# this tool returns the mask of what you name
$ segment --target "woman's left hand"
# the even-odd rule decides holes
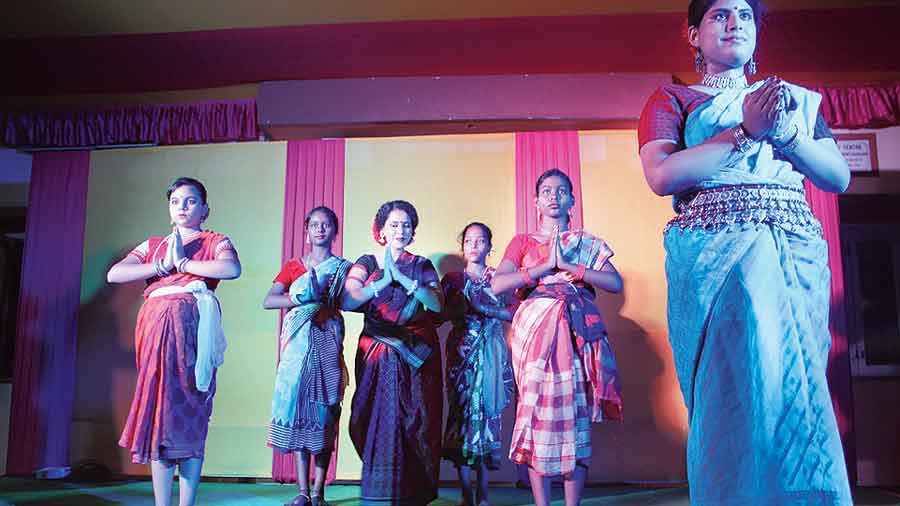
[[[173,241],[172,248],[174,265],[178,266],[181,259],[185,257],[183,242],[180,232],[177,226],[175,226],[173,232]]]
[[[791,94],[790,89],[786,86],[782,86],[779,92],[780,95],[773,126],[768,136],[770,140],[775,142],[784,141],[792,134],[796,126],[790,113],[796,108],[796,103]]]
[[[385,248],[384,267],[385,274],[389,276],[391,280],[401,282],[399,276],[403,276],[397,268],[395,260],[389,247]]]
[[[408,291],[412,288],[413,280],[401,272],[397,266],[395,261],[391,255],[391,257],[388,265],[386,261],[386,267],[389,267],[391,269],[391,273],[392,279],[399,283],[404,289]]]
[[[313,294],[317,296],[320,294],[320,287],[317,273],[314,267],[310,267],[309,272],[309,278],[310,288]]]
[[[557,262],[557,269],[562,272],[567,274],[574,273],[577,269],[577,265],[572,264],[566,261],[563,253],[561,248],[560,239],[558,235],[555,243]]]

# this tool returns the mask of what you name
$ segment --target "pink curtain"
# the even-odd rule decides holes
[[[895,83],[855,86],[811,86],[812,90],[822,94],[823,98],[821,110],[826,121],[832,128],[881,128],[900,125],[900,83]]]
[[[576,202],[572,212],[572,229],[579,229],[583,227],[580,154],[578,134],[576,131],[557,131],[555,132],[531,132],[515,134],[516,150],[516,233],[525,233],[535,231],[538,227],[537,209],[534,202],[535,194],[535,185],[539,176],[548,169],[557,168],[567,174],[572,181]]]
[[[813,212],[822,224],[824,237],[828,245],[829,265],[831,272],[831,307],[829,324],[832,343],[829,356],[828,375],[829,387],[846,458],[851,484],[856,482],[856,461],[853,404],[848,336],[846,330],[846,313],[844,291],[844,280],[840,236],[840,220],[837,195],[820,190],[805,179],[806,196]]]
[[[308,249],[304,224],[306,213],[312,208],[323,205],[330,207],[338,217],[339,223],[343,225],[345,156],[345,143],[343,139],[328,140],[290,141],[287,146],[282,258],[284,263],[289,259],[303,256]],[[297,478],[295,460],[293,454],[286,455],[273,450],[272,476],[274,480],[281,482],[296,482]],[[329,483],[334,480],[338,450],[336,441],[326,480]],[[334,253],[338,255],[342,254],[342,239],[343,227],[342,225],[334,244]]]
[[[580,154],[578,131],[554,131],[552,132],[528,132],[515,134],[516,150],[515,162],[516,170],[516,233],[527,233],[537,230],[539,224],[534,200],[536,182],[542,173],[552,168],[558,168],[569,176],[572,182],[576,203],[572,211],[571,229],[581,229],[583,225]],[[518,481],[529,484],[527,466],[518,463],[517,468]]]
[[[27,221],[17,326],[7,469],[10,474],[26,475],[47,467],[65,467],[69,465],[69,442],[74,390],[77,319],[80,297],[86,204],[90,156],[88,151],[37,153],[33,159],[27,215]]]
[[[166,145],[244,141],[256,141],[258,137],[255,99],[234,101],[187,104],[137,105],[106,108],[101,110],[0,113],[0,139],[9,147],[38,146],[67,147],[151,143]]]

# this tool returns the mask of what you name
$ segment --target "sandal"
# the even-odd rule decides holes
[[[320,494],[314,494],[310,496],[310,502],[311,506],[331,506],[324,498],[322,498]]]
[[[307,492],[301,491],[298,495],[288,502],[284,503],[284,506],[306,506],[311,503],[311,499]]]

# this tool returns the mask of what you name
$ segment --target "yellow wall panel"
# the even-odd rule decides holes
[[[380,205],[389,200],[399,199],[408,200],[416,207],[420,222],[410,251],[430,258],[440,272],[460,268],[464,264],[455,256],[459,251],[457,236],[464,225],[471,221],[484,221],[493,231],[495,252],[488,261],[494,265],[499,262],[503,249],[515,232],[514,153],[514,138],[512,134],[444,136],[380,139],[352,139],[347,141],[344,240],[344,255],[353,262],[364,253],[382,254],[383,249],[374,242],[371,231],[374,215]],[[345,409],[341,419],[338,479],[359,479],[360,463],[349,439],[347,426],[354,383],[352,378],[344,399]],[[361,315],[346,313],[347,335],[345,341],[345,357],[353,379],[355,353],[362,322]],[[445,463],[442,470],[442,479],[455,479],[455,471]]]
[[[590,477],[607,481],[645,480],[652,481],[683,480],[686,475],[683,459],[687,429],[686,412],[678,385],[667,336],[665,258],[662,242],[662,229],[673,213],[670,199],[658,197],[647,186],[637,152],[636,131],[580,132],[584,217],[585,229],[604,238],[616,253],[612,260],[622,276],[625,288],[621,295],[601,294],[597,299],[609,327],[610,341],[617,356],[623,388],[625,422],[621,424],[602,424],[594,430],[595,457]]]
[[[103,151],[92,152],[91,159],[78,346],[76,391],[72,445],[72,463],[84,458],[94,458],[119,473],[148,474],[148,467],[130,464],[130,455],[116,445],[129,408],[135,381],[133,330],[144,284],[107,285],[106,269],[149,235],[166,235],[169,221],[165,189],[178,176],[198,177],[208,188],[211,214],[205,226],[230,236],[244,265],[241,279],[223,282],[217,291],[223,307],[223,325],[229,344],[224,365],[218,370],[216,394],[203,475],[270,477],[271,451],[265,444],[274,377],[277,312],[261,310],[261,302],[281,264],[282,217],[284,201],[285,143],[242,143],[230,144]]]

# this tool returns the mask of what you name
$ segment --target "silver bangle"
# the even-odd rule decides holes
[[[414,292],[418,289],[418,280],[413,280],[411,287],[407,290],[406,295],[411,296],[415,293]]]
[[[779,149],[788,144],[799,132],[799,127],[794,123],[793,128],[788,130],[790,131],[785,132],[781,135],[774,135],[770,137],[771,143],[775,148]]]
[[[735,146],[738,151],[742,153],[745,153],[751,149],[755,143],[746,133],[741,123],[739,124],[731,129]]]
[[[184,257],[178,262],[177,267],[177,272],[182,273],[186,272],[185,269],[187,262],[191,260],[190,259],[186,257]]]
[[[783,144],[775,146],[778,151],[785,155],[789,155],[795,152],[801,141],[803,137],[797,127],[793,136],[790,140]]]

